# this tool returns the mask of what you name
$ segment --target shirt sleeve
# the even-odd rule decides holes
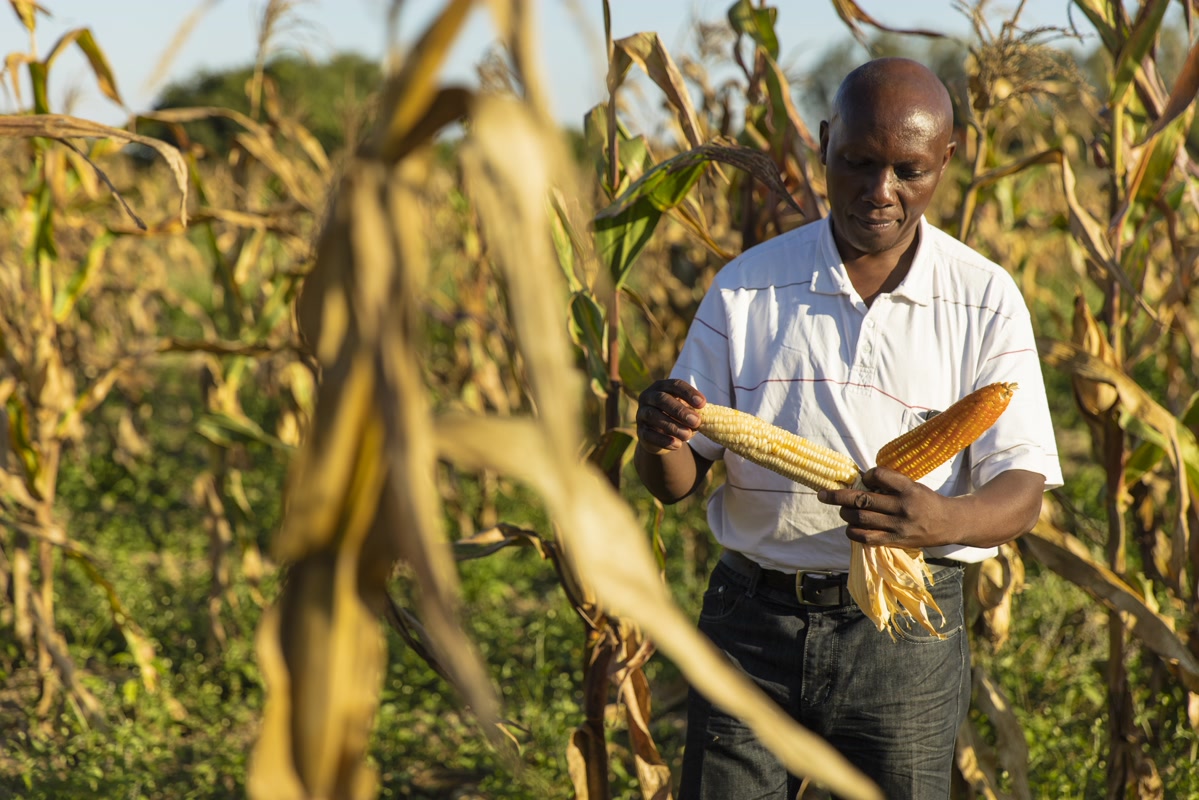
[[[710,402],[722,405],[733,405],[729,351],[728,319],[721,291],[715,283],[705,295],[693,320],[679,357],[671,373],[671,378],[682,380],[696,387]],[[724,448],[701,435],[696,435],[689,443],[695,452],[711,461],[723,458]]]
[[[983,485],[1004,471],[1016,469],[1038,473],[1044,476],[1046,490],[1061,486],[1063,481],[1049,406],[1036,343],[1029,312],[1014,281],[998,279],[1000,291],[996,304],[999,310],[984,331],[975,389],[997,382],[1016,382],[1018,386],[1007,409],[990,429],[972,445],[970,451],[972,488]]]

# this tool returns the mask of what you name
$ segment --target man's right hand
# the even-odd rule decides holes
[[[658,380],[641,393],[638,399],[639,407],[636,418],[639,446],[648,454],[659,455],[679,449],[695,435],[701,421],[695,410],[706,404],[706,397],[693,386],[679,379]]]

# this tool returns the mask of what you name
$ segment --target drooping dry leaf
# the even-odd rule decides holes
[[[1094,317],[1082,293],[1078,292],[1075,297],[1072,327],[1072,343],[1109,366],[1116,368],[1115,354]],[[1119,398],[1117,391],[1111,384],[1074,375],[1071,378],[1077,402],[1084,415],[1093,420],[1112,409]]]
[[[1082,542],[1042,518],[1031,532],[1020,540],[1036,559],[1081,588],[1112,610],[1128,614],[1130,618],[1129,628],[1132,634],[1176,669],[1183,684],[1193,691],[1199,690],[1199,661],[1174,631],[1170,621],[1152,610],[1136,590],[1092,557]]]
[[[1156,136],[1182,114],[1186,109],[1192,105],[1199,91],[1199,40],[1195,40],[1191,47],[1173,89],[1161,114],[1148,131],[1140,144],[1145,144]],[[1185,4],[1188,10],[1188,28],[1189,22],[1190,4]]]
[[[1199,465],[1199,445],[1193,432],[1156,401],[1130,377],[1123,372],[1073,345],[1044,338],[1038,340],[1038,348],[1044,361],[1048,364],[1065,370],[1074,376],[1108,383],[1116,389],[1123,412],[1146,426],[1161,437],[1176,474],[1178,516],[1173,536],[1174,561],[1171,565],[1175,575],[1182,575],[1190,541],[1189,514],[1192,499],[1188,473],[1189,466]]]
[[[71,138],[109,138],[127,142],[134,142],[151,148],[161,155],[170,168],[181,195],[180,209],[178,215],[180,224],[185,227],[187,223],[187,208],[189,184],[187,166],[182,156],[176,148],[160,140],[135,134],[128,131],[65,115],[39,114],[19,116],[0,116],[0,136],[41,137],[63,140]]]
[[[869,25],[885,32],[904,35],[912,35],[933,38],[942,38],[943,34],[933,31],[922,29],[903,29],[890,27],[882,24],[867,13],[853,0],[833,0],[834,7],[838,15],[861,45],[869,50],[869,43],[860,24]]]
[[[67,46],[76,43],[88,62],[102,92],[119,105],[124,106],[111,67],[105,54],[96,42],[89,28],[78,28],[66,32],[55,44],[43,62],[47,68]]]
[[[465,470],[494,469],[536,488],[569,545],[565,552],[610,612],[636,620],[662,651],[674,660],[692,685],[721,707],[738,714],[792,773],[811,776],[846,797],[881,797],[869,783],[857,775],[840,754],[819,738],[799,726],[738,673],[734,671],[668,596],[638,524],[627,506],[596,471],[578,463],[569,448],[565,454],[543,427],[532,420],[472,418],[453,414],[437,420],[438,447],[443,456]]]
[[[663,90],[672,108],[688,145],[692,148],[700,147],[705,139],[683,76],[657,33],[638,33],[614,42],[614,60],[610,68],[614,74],[617,85],[622,82],[630,66],[634,63],[641,67],[656,85]]]

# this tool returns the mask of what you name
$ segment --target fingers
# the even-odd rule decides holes
[[[700,419],[695,410],[706,404],[706,397],[694,387],[681,380],[670,379],[656,382],[641,393],[636,418],[638,437],[643,447],[651,451],[676,450],[693,437],[700,424]]]
[[[840,506],[839,516],[847,525],[846,533],[849,538],[863,543],[876,544],[894,540],[899,537],[899,528],[904,518],[901,500],[895,495],[857,489],[831,490],[818,491],[818,499],[826,504]]]

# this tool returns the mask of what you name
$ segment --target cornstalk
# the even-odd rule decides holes
[[[1136,782],[1136,757],[1129,750],[1136,737],[1133,702],[1128,683],[1126,622],[1122,613],[1112,609],[1108,615],[1109,654],[1106,668],[1109,714],[1109,750],[1107,780],[1107,797],[1112,800],[1125,797],[1127,788]],[[1109,413],[1104,418],[1103,460],[1106,479],[1106,509],[1108,524],[1106,555],[1110,569],[1121,578],[1126,574],[1127,562],[1126,554],[1127,532],[1124,515],[1124,481],[1127,456],[1123,432],[1115,414]],[[1113,107],[1109,211],[1109,217],[1114,218],[1122,198],[1123,141],[1123,105],[1118,103]],[[1109,341],[1117,364],[1124,364],[1124,344],[1122,336],[1121,291],[1116,281],[1109,278],[1105,287],[1104,315]],[[1120,263],[1123,248],[1122,237],[1118,234],[1113,244],[1113,261]]]

